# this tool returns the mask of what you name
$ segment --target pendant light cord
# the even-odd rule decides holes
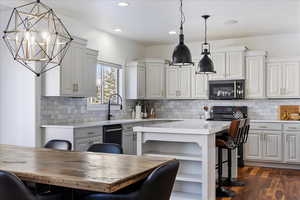
[[[185,22],[185,15],[183,11],[183,0],[180,0],[180,10],[179,8],[181,15],[181,23],[180,30],[180,34],[183,34],[183,25]]]
[[[207,44],[207,18],[205,18],[205,44]]]

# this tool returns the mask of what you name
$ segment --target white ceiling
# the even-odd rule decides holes
[[[208,27],[209,39],[224,39],[228,38],[252,36],[288,33],[300,33],[300,0],[184,0],[184,9],[186,17],[185,32],[186,40],[191,41],[202,40],[204,35],[203,21],[201,17],[204,13],[212,15],[208,22]],[[98,29],[147,44],[172,43],[177,41],[177,35],[171,36],[167,33],[171,30],[177,30],[179,23],[179,0],[123,0],[131,4],[127,7],[117,7],[118,0],[41,0],[45,3],[59,12],[82,21]],[[12,5],[24,2],[19,0],[0,0],[0,4]],[[237,20],[237,24],[226,25],[224,21]],[[114,32],[114,28],[119,28],[124,31],[120,33]]]

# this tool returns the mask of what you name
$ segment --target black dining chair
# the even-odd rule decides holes
[[[52,140],[48,142],[44,145],[44,148],[59,150],[65,150],[70,151],[72,149],[72,145],[69,141],[65,140]]]
[[[100,144],[95,144],[89,147],[87,151],[89,152],[104,153],[119,154],[123,154],[123,150],[121,146],[118,144],[106,143],[102,144],[98,143]]]
[[[31,192],[18,177],[13,174],[4,171],[0,171],[0,199],[7,200],[62,200],[62,195],[58,193],[57,194],[53,193],[49,193],[41,195],[36,195]]]
[[[169,200],[171,195],[177,173],[179,166],[179,161],[173,161],[169,163],[154,170],[145,180],[130,187],[124,189],[116,193],[110,194],[102,194],[104,193],[96,194],[91,194],[82,199],[85,200]]]

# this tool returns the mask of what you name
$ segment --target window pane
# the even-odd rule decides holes
[[[102,87],[103,89],[102,78],[102,67],[99,63],[97,66],[97,77],[96,81],[97,91],[97,95],[95,99],[94,98],[94,103],[102,103],[102,92],[103,94],[102,90],[103,91]]]
[[[109,97],[113,94],[119,93],[118,92],[118,69],[116,68],[111,67],[107,66],[103,66],[103,102],[104,104],[108,103],[109,99]],[[116,98],[114,98],[111,102],[117,104],[118,103]]]

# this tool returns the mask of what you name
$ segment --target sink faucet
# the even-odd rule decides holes
[[[111,120],[112,115],[111,112],[111,101],[112,97],[116,96],[117,97],[121,100],[120,109],[121,111],[123,107],[122,104],[122,97],[118,94],[113,94],[109,97],[108,108],[108,114],[107,119],[110,120]]]

